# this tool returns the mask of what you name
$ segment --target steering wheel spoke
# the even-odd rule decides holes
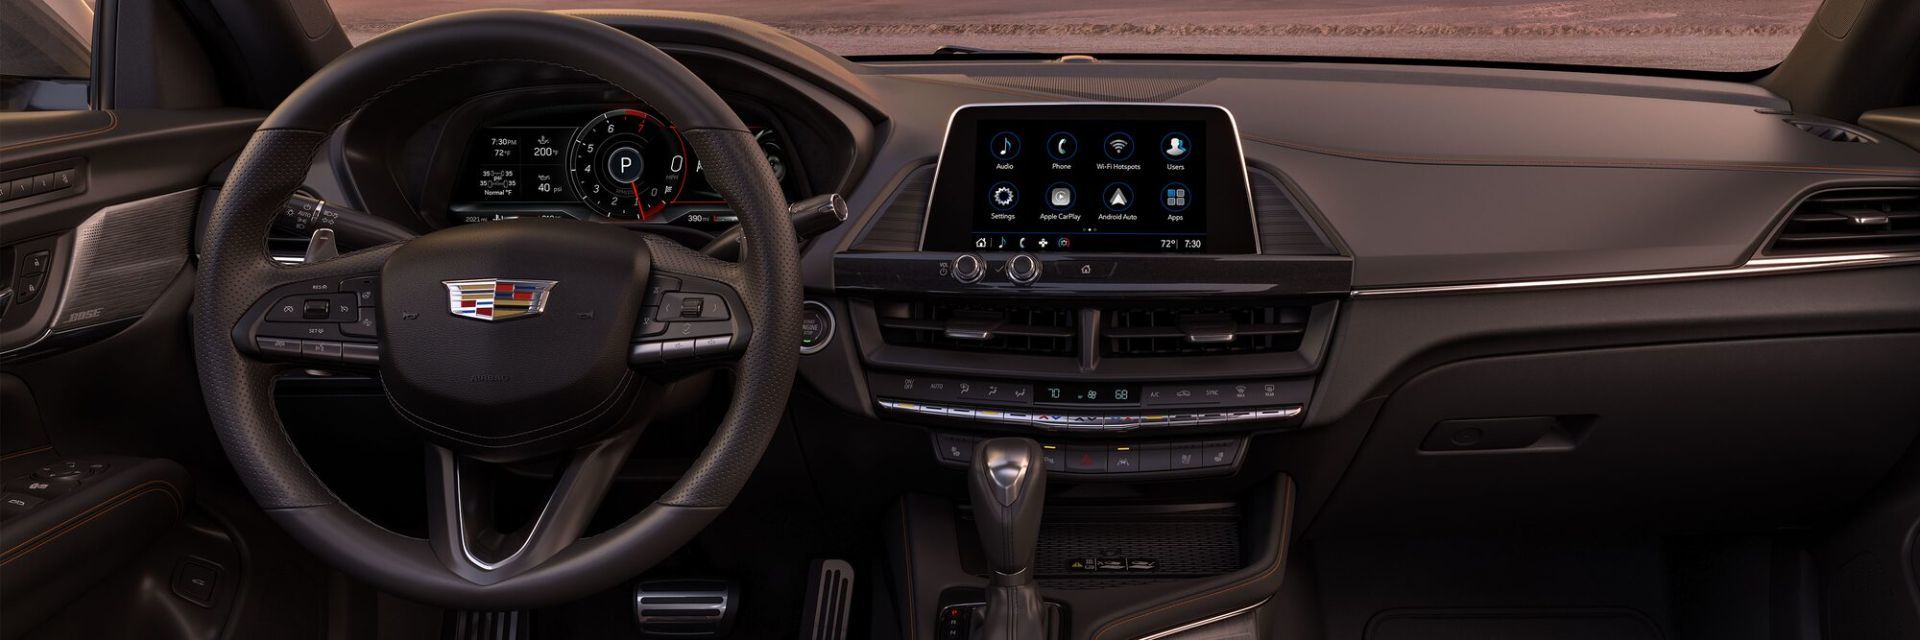
[[[702,255],[669,240],[649,236],[647,240],[655,265],[643,304],[640,322],[635,331],[629,361],[636,370],[659,375],[679,374],[732,365],[747,348],[753,332],[742,297],[737,266]]]
[[[631,427],[610,438],[581,447],[567,454],[567,461],[539,510],[509,530],[502,530],[497,517],[503,497],[497,492],[489,465],[438,446],[429,445],[429,542],[447,569],[477,584],[490,584],[531,570],[575,543],[581,537],[642,430]]]
[[[367,368],[379,365],[378,281],[380,268],[402,243],[396,243],[357,251],[319,262],[272,266],[261,271],[256,288],[264,291],[233,328],[233,339],[240,352],[258,360],[293,363],[311,367]]]

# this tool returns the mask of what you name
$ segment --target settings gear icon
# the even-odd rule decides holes
[[[1014,205],[1017,199],[1015,188],[1009,183],[1003,182],[995,185],[990,191],[990,199],[995,208],[1003,210],[1010,208]]]

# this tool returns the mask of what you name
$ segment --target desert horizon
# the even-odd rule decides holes
[[[654,9],[718,13],[762,22],[842,55],[929,53],[944,45],[1066,53],[1190,53],[1423,58],[1746,71],[1770,67],[1786,55],[1806,27],[1820,0],[1593,0],[1589,1],[1497,0],[1308,0],[1302,1],[1208,0],[1185,3],[1178,12],[1166,12],[1165,3],[1136,0],[1036,4],[1019,0],[984,0],[968,3],[903,2],[896,0],[821,0],[805,3],[764,0],[669,0],[654,2],[607,0],[424,0],[403,4],[377,0],[331,0],[351,40],[359,42],[423,17],[471,8],[514,7],[545,9]]]

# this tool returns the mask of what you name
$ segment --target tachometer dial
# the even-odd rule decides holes
[[[568,161],[572,184],[583,201],[597,212],[608,217],[647,220],[658,214],[684,186],[686,155],[680,136],[658,118],[640,110],[622,109],[603,113],[578,130],[571,142]]]

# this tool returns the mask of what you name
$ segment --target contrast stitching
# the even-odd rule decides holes
[[[0,553],[5,559],[0,561],[0,567],[10,563],[108,513],[148,493],[159,492],[168,498],[177,511],[185,509],[174,486],[167,481],[153,480],[134,486],[83,512],[71,517],[46,531]]]
[[[80,131],[49,138],[29,141],[12,145],[0,146],[0,151],[13,151],[41,145],[88,137],[116,129],[118,124],[118,117],[116,112],[112,110],[100,110],[109,115],[109,120],[106,125],[90,130]]]
[[[44,445],[39,447],[27,449],[0,455],[0,461],[2,461],[47,451],[51,451],[53,447],[49,445]]]

